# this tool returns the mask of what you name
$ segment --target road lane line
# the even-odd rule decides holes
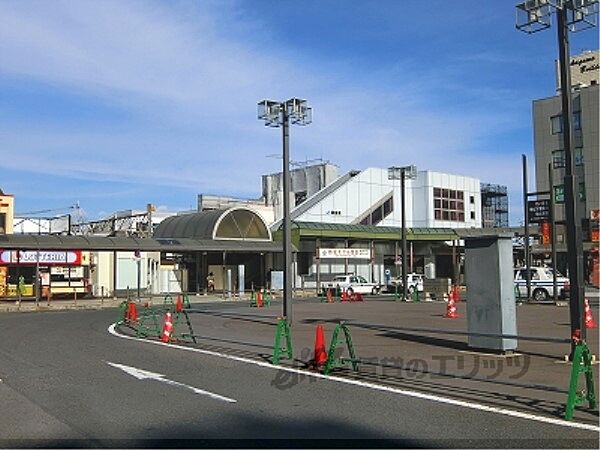
[[[108,329],[109,333],[119,338],[184,350],[255,365],[276,370],[280,370],[321,379],[402,395],[476,410],[490,412],[507,416],[567,427],[600,432],[600,426],[567,421],[559,419],[531,414],[518,411],[459,400],[410,390],[395,388],[383,385],[335,376],[322,374],[289,367],[275,366],[269,363],[242,357],[225,354],[208,350],[149,340],[121,334],[115,330],[115,324],[111,324]]]

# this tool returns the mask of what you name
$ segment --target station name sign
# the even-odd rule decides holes
[[[16,264],[17,265],[29,265],[38,263],[44,265],[81,265],[81,251],[62,251],[30,250],[26,251],[6,250],[0,250],[0,265]]]
[[[318,248],[318,257],[321,259],[333,259],[337,258],[352,259],[371,259],[371,250],[362,248]]]
[[[546,199],[544,200],[534,200],[528,201],[528,218],[530,223],[539,223],[547,221],[550,219],[550,200]]]

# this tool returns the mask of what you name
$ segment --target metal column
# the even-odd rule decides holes
[[[291,228],[289,199],[290,191],[289,151],[289,118],[287,108],[283,104],[283,123],[282,127],[283,133],[283,192],[283,241],[284,263],[283,271],[284,283],[283,316],[287,318],[288,323],[291,325],[292,321],[292,314],[291,305],[292,301],[291,294],[291,265],[292,261],[291,252]]]

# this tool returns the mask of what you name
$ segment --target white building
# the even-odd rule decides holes
[[[291,219],[300,222],[317,222],[343,224],[356,224],[386,226],[401,226],[401,189],[400,180],[388,180],[388,170],[380,168],[368,168],[362,171],[351,171],[319,191],[291,211]],[[406,227],[411,228],[481,228],[481,192],[479,179],[464,176],[420,170],[414,180],[406,179]],[[274,223],[273,229],[279,228],[281,221]]]

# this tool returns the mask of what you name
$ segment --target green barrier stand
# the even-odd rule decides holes
[[[283,353],[288,359],[292,359],[293,355],[292,350],[291,335],[288,322],[286,318],[279,318],[276,331],[272,362],[273,365],[279,365],[280,360]],[[281,348],[283,343],[285,343],[285,348]]]
[[[358,364],[352,341],[350,332],[347,326],[341,321],[336,327],[333,334],[326,364],[323,373],[327,375],[336,367],[342,366],[346,363],[350,362],[354,371],[358,371]],[[348,350],[349,358],[343,358],[340,356],[336,357],[336,351],[339,345],[345,344],[346,344]],[[344,336],[339,336],[341,331]]]
[[[412,292],[411,295],[413,302],[420,302],[419,293],[417,288],[415,287]]]
[[[136,336],[145,338],[151,335],[159,338],[161,333],[159,321],[157,315],[157,310],[150,308],[144,308],[141,314],[138,322],[138,326],[136,332]]]
[[[271,302],[271,297],[270,292],[265,289],[264,291],[263,289],[263,304],[266,306],[270,306]]]
[[[338,285],[335,290],[335,301],[340,302],[341,302],[341,292],[342,292],[340,287]]]
[[[590,409],[596,409],[597,407],[594,385],[591,354],[585,342],[577,342],[575,349],[573,359],[569,390],[567,402],[565,410],[565,420],[570,420],[573,418],[574,410],[576,406],[587,401]],[[583,374],[585,375],[586,387],[586,391],[577,392],[579,377]]]
[[[185,310],[181,312],[176,312],[175,317],[173,323],[173,332],[172,336],[175,338],[180,338],[183,340],[190,338],[193,343],[197,343],[195,335],[188,314]],[[179,323],[182,324],[185,318],[185,324],[187,325],[188,333],[177,333]]]
[[[398,286],[396,283],[395,287],[395,291],[394,295],[395,299],[399,299],[400,297],[399,288],[398,290]]]
[[[183,295],[183,307],[187,309],[189,309],[191,308],[191,304],[190,303],[188,294],[187,293]]]
[[[256,296],[256,294],[254,290],[253,290],[251,294],[250,301],[250,307],[257,307]]]
[[[118,325],[124,323],[126,317],[128,305],[128,301],[122,301],[119,305],[119,314],[117,322]]]

